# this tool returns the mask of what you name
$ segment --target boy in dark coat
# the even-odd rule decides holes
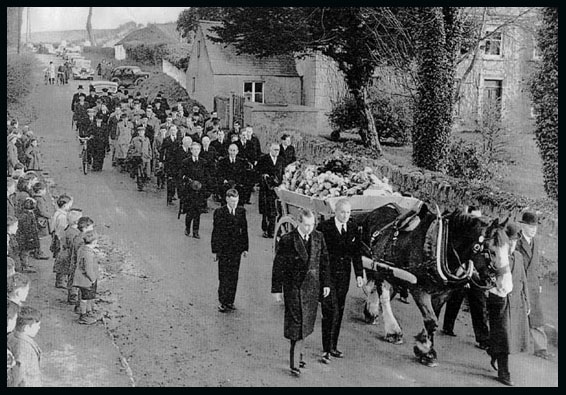
[[[218,296],[220,304],[218,308],[220,312],[225,312],[229,310],[235,310],[234,302],[237,286],[241,256],[246,257],[249,246],[246,212],[245,208],[238,206],[239,195],[236,189],[229,189],[226,194],[226,199],[227,205],[221,207],[215,210],[213,218],[213,227],[211,239],[211,243],[212,253],[216,255],[214,259],[218,261],[218,275],[219,279]]]
[[[321,298],[326,298],[330,293],[330,281],[327,249],[323,234],[315,230],[315,218],[313,212],[307,209],[301,209],[299,213],[299,224],[298,228],[284,235],[278,244],[273,266],[271,291],[278,302],[284,297],[285,308],[284,329],[284,337],[290,340],[290,364],[291,374],[298,377],[301,372],[299,368],[305,367],[302,350],[303,340],[313,332],[318,305]],[[299,367],[295,366],[296,353],[300,353]]]

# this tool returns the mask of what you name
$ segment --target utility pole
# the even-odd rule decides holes
[[[18,11],[17,36],[17,54],[20,54],[21,40],[21,31],[22,23],[23,11],[23,7],[18,7]]]
[[[31,7],[27,7],[27,13],[26,28],[27,26],[26,33],[26,43],[30,43],[31,41],[31,18],[30,14],[31,10]]]

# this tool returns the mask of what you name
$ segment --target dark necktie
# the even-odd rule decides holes
[[[345,224],[342,224],[341,233],[341,234],[343,237],[346,233]]]

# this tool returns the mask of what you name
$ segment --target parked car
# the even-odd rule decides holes
[[[72,71],[73,79],[80,80],[94,80],[94,71],[91,66],[91,61],[84,59],[75,59],[73,68],[72,66]]]
[[[126,87],[130,85],[139,85],[150,76],[150,73],[142,71],[138,66],[118,66],[112,70],[110,79],[115,82]]]
[[[118,83],[112,81],[108,81],[100,80],[98,81],[92,81],[89,85],[89,89],[90,91],[90,86],[94,87],[95,91],[95,93],[101,93],[104,88],[107,88],[109,93],[113,93],[117,92],[118,88]]]

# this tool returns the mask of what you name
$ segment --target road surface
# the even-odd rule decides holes
[[[383,327],[367,325],[362,318],[363,294],[352,279],[339,347],[346,357],[327,366],[318,362],[321,352],[320,319],[313,334],[305,342],[307,368],[299,379],[288,374],[288,343],[283,337],[283,306],[275,302],[270,293],[272,260],[271,241],[262,237],[255,193],[251,205],[247,206],[251,249],[248,258],[242,260],[235,312],[224,314],[217,312],[217,266],[210,251],[212,210],[201,218],[200,241],[184,235],[184,219],[177,220],[177,206],[165,206],[165,191],[151,186],[142,192],[137,191],[134,180],[112,168],[108,156],[102,172],[83,175],[75,135],[70,128],[70,99],[80,81],[72,81],[66,87],[39,85],[35,98],[40,117],[31,128],[44,139],[41,144],[46,164],[58,193],[66,192],[74,197],[75,204],[95,220],[97,231],[103,235],[108,258],[102,265],[101,298],[99,306],[107,311],[106,326],[112,337],[103,337],[108,344],[114,342],[129,366],[135,386],[470,386],[474,387],[501,386],[494,378],[486,353],[475,347],[468,313],[461,312],[456,329],[458,337],[436,336],[439,367],[429,368],[418,364],[413,357],[413,337],[422,327],[422,320],[415,304],[403,305],[396,300],[391,303],[405,333],[405,344],[393,345],[381,340]],[[510,364],[514,382],[520,386],[556,386],[558,382],[557,362],[544,361],[529,355],[512,355]],[[52,58],[47,55],[37,55],[44,64]],[[68,324],[80,331],[85,329],[73,322]],[[94,329],[104,333],[104,325],[98,324]],[[45,360],[47,368],[53,370],[52,362]],[[93,351],[104,345],[92,344]],[[211,209],[217,206],[209,201]]]

